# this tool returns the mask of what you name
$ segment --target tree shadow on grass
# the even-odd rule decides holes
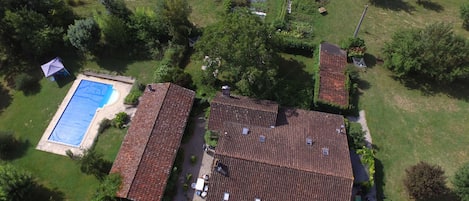
[[[0,114],[2,113],[4,109],[8,107],[11,103],[13,99],[9,92],[10,91],[5,88],[4,88],[2,84],[0,84]]]
[[[31,142],[30,144],[29,140],[25,140],[17,139],[19,140],[14,140],[11,145],[11,149],[5,151],[5,153],[2,153],[2,157],[0,157],[4,160],[10,161],[13,160],[20,158],[24,155],[31,146]]]
[[[404,11],[408,13],[415,11],[415,7],[409,4],[409,3],[402,0],[391,0],[393,1],[387,0],[369,0],[370,3],[375,6],[378,7],[385,9],[388,9],[394,11]]]
[[[65,199],[65,194],[57,189],[56,188],[52,189],[50,189],[41,184],[35,184],[32,188],[29,195],[24,199],[27,201],[64,201]]]
[[[440,4],[435,2],[425,0],[421,1],[420,1],[416,3],[422,6],[426,9],[431,10],[438,12],[440,12],[444,10],[444,7]]]
[[[107,58],[103,58],[105,57],[101,58],[96,58],[96,60],[95,60],[100,67],[112,72],[116,72],[118,74],[123,74],[127,71],[128,67],[129,64],[132,63],[130,59],[121,58],[117,59],[111,57]]]
[[[364,58],[365,62],[367,67],[365,68],[372,68],[376,66],[377,62],[377,60],[375,56],[371,54],[367,53],[365,53]]]
[[[423,95],[427,96],[431,96],[439,94],[445,94],[453,98],[464,101],[469,102],[469,80],[460,79],[455,81],[451,83],[438,82],[434,80],[420,76],[416,75],[410,77],[410,76],[402,78],[393,77],[394,79],[399,81],[406,87],[410,89],[417,90],[421,91]]]
[[[305,71],[306,67],[304,63],[298,61],[290,58],[291,59],[278,58],[278,62],[279,66],[277,89],[275,90],[273,99],[279,102],[280,105],[285,106],[298,107],[304,109],[310,109],[313,99],[314,82],[313,75]]]

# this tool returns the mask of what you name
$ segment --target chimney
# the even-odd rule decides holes
[[[147,85],[148,90],[154,92],[152,91],[156,91],[152,88],[152,85],[150,84]]]
[[[228,85],[224,85],[223,87],[222,85],[222,95],[226,97],[230,97],[230,87]]]

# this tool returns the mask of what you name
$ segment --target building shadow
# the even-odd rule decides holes
[[[386,197],[385,198],[384,191],[385,184],[384,179],[385,179],[384,174],[384,167],[382,163],[379,159],[375,158],[375,177],[376,193],[376,197],[378,201],[384,201]]]
[[[418,1],[417,4],[420,5],[426,9],[431,10],[438,12],[440,12],[444,10],[444,7],[440,4],[435,2],[424,0],[420,0],[422,1]]]

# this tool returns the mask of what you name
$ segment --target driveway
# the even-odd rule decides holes
[[[204,200],[199,196],[195,195],[195,191],[190,188],[190,184],[196,182],[197,178],[201,177],[206,174],[210,176],[211,170],[211,166],[213,161],[213,157],[205,152],[203,148],[204,142],[204,138],[205,128],[206,122],[202,114],[195,117],[190,120],[195,124],[194,128],[194,132],[187,143],[181,146],[184,150],[184,158],[183,169],[180,175],[178,185],[178,192],[173,201],[190,201],[188,200],[200,201]],[[186,181],[186,174],[193,174],[189,182],[189,188],[185,192],[183,186]],[[191,162],[191,156],[195,156],[197,160],[193,165]]]

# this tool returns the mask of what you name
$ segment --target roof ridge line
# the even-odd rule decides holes
[[[211,101],[216,103],[219,104],[227,105],[237,107],[248,109],[254,110],[267,112],[278,113],[278,109],[279,107],[278,103],[275,103],[277,108],[277,111],[262,109],[257,108],[253,107],[245,106],[246,105],[239,106],[241,105],[230,104],[226,102],[219,101],[213,100],[215,101]]]
[[[251,162],[264,164],[268,165],[273,166],[284,168],[293,169],[291,170],[296,170],[304,172],[313,173],[319,174],[327,176],[331,176],[340,178],[349,179],[354,179],[354,177],[348,178],[349,177],[333,174],[329,174],[313,170],[308,170],[300,168],[289,166],[285,166],[278,164],[270,163],[265,161],[251,160],[247,158],[239,156],[231,155],[224,153],[218,153],[215,155],[219,155],[232,158],[246,161]]]
[[[137,169],[130,185],[129,191],[127,193],[126,197],[130,197],[129,196],[130,193],[135,180],[135,178],[140,168],[140,166],[142,162],[142,157],[145,153],[148,147],[149,146],[147,146],[153,131],[156,125],[156,123],[160,115],[161,108],[163,108],[164,100],[166,100],[166,97],[168,93],[171,83],[168,83],[164,94],[163,101],[161,104],[157,114],[156,115],[155,121],[153,123],[150,135],[146,141],[145,145],[145,149],[143,151],[141,156],[139,157],[140,159],[139,161],[136,169]],[[165,84],[167,83],[163,83],[163,85]],[[157,83],[156,85],[158,85]]]

